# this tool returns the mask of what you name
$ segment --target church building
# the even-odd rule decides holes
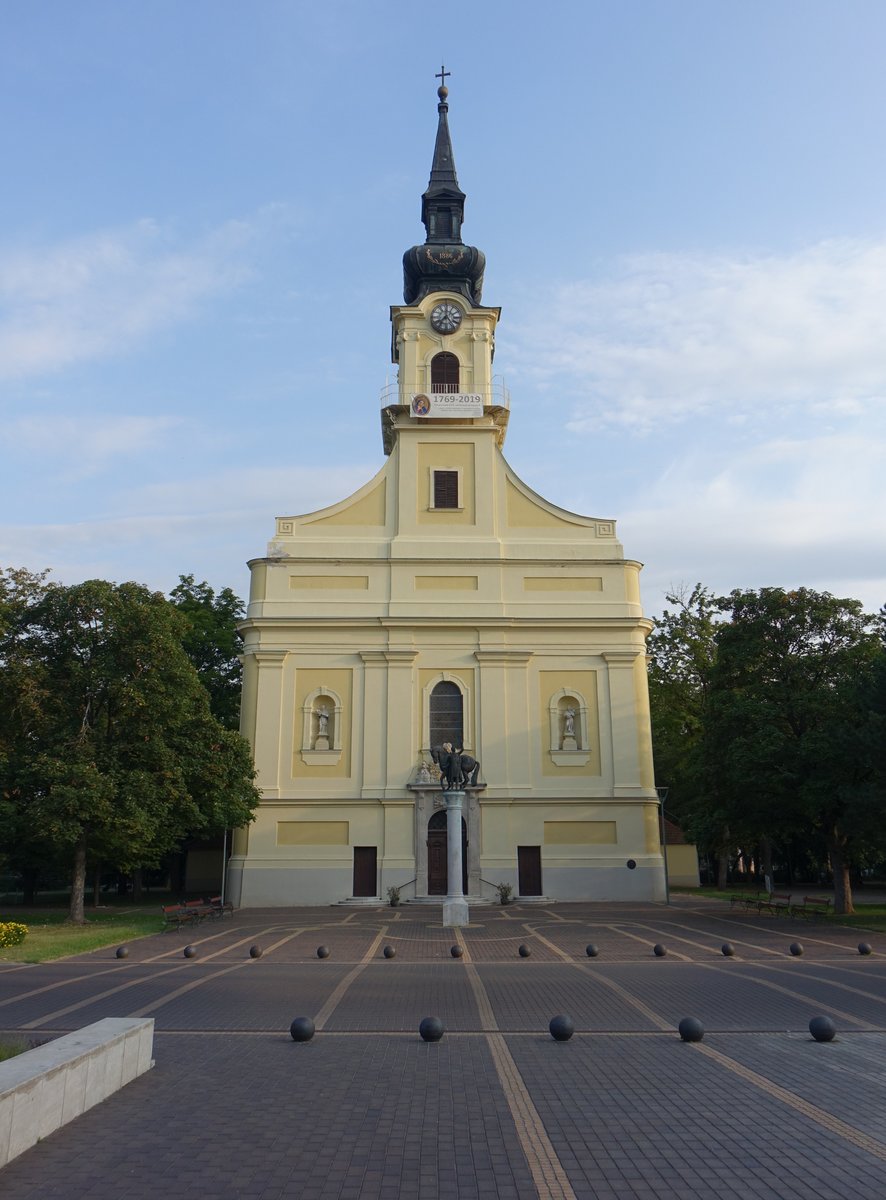
[[[381,434],[386,461],[378,474],[353,495],[315,513],[279,517],[265,556],[251,561],[251,592],[244,623],[242,730],[253,746],[262,798],[255,823],[236,832],[228,872],[228,897],[241,906],[323,905],[356,898],[385,900],[388,888],[399,887],[403,901],[443,898],[447,890],[446,812],[433,750],[448,743],[480,762],[476,780],[467,785],[463,821],[464,890],[470,901],[495,899],[498,883],[511,884],[515,897],[572,900],[659,900],[665,892],[651,746],[644,643],[651,625],[641,611],[638,562],[625,557],[612,519],[577,515],[545,500],[515,474],[502,454],[511,411],[509,394],[492,369],[500,310],[482,302],[484,254],[461,240],[465,197],[458,184],[448,124],[447,88],[438,88],[438,125],[429,185],[421,198],[426,240],[404,254],[404,303],[391,307],[391,353],[398,379],[382,397]]]

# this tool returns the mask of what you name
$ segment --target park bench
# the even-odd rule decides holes
[[[774,916],[780,913],[790,916],[793,915],[791,903],[792,898],[790,894],[781,894],[772,892],[760,905],[759,912],[767,911]]]
[[[769,899],[769,894],[764,892],[752,893],[735,894],[730,897],[730,907],[741,906],[748,911],[760,911],[760,906],[768,903]]]
[[[164,928],[168,929],[174,927],[179,929],[186,925],[198,923],[201,918],[200,912],[195,908],[180,904],[162,906],[162,913],[165,924]]]
[[[223,918],[225,914],[233,917],[234,910],[234,906],[231,902],[223,901],[221,896],[212,896],[209,901],[209,907],[212,915],[219,918]]]
[[[809,919],[816,917],[827,917],[832,911],[832,901],[828,899],[804,896],[802,905],[794,905],[791,910],[791,915]]]

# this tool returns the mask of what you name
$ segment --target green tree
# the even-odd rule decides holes
[[[882,797],[878,794],[872,709],[866,699],[881,650],[872,619],[864,614],[859,603],[806,589],[788,592],[776,587],[753,591],[735,591],[720,604],[731,612],[731,620],[719,627],[704,745],[708,773],[716,773],[726,809],[751,838],[784,838],[812,828],[822,837],[834,875],[836,912],[853,911],[849,870],[886,846],[886,832],[881,821]]]
[[[205,582],[196,583],[193,575],[182,575],[179,583],[170,593],[170,600],[187,619],[188,625],[181,641],[210,698],[213,715],[229,729],[239,729],[241,685],[241,666],[239,658],[241,639],[236,627],[245,612],[243,603],[229,587],[217,593]]]
[[[0,663],[9,664],[3,682],[13,690],[3,706],[7,778],[11,805],[3,811],[21,845],[27,831],[50,851],[64,851],[72,865],[71,920],[82,922],[87,854],[125,869],[154,864],[190,833],[210,833],[251,820],[258,798],[248,743],[213,717],[205,689],[181,644],[188,628],[185,618],[161,595],[132,582],[119,585],[94,580],[70,587],[51,584],[31,603],[19,607],[3,633]]]
[[[668,806],[690,838],[702,849],[718,857],[720,885],[725,886],[731,835],[728,816],[719,800],[716,774],[709,773],[702,749],[710,696],[711,680],[716,654],[716,635],[721,616],[718,598],[699,582],[689,591],[674,591],[665,598],[674,608],[664,610],[647,642],[648,669],[654,757],[657,782],[668,787]]]

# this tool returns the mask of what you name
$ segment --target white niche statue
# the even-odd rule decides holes
[[[575,733],[575,725],[576,709],[571,706],[565,709],[563,714],[564,718],[564,730],[561,749],[565,751],[574,751],[578,748]]]
[[[314,750],[329,750],[329,745],[328,727],[329,725],[329,710],[327,706],[322,705],[317,708],[318,731],[314,746]]]

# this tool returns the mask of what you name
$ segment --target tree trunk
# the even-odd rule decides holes
[[[93,886],[93,904],[94,908],[98,908],[100,904],[101,894],[101,864],[99,863],[95,866]]]
[[[827,846],[834,878],[834,909],[836,913],[846,915],[854,913],[849,866],[845,859],[844,852],[845,841],[835,828],[828,837]]]
[[[34,905],[36,902],[39,873],[38,869],[34,867],[25,867],[22,872],[23,878],[23,903],[26,905]]]
[[[133,885],[132,892],[132,899],[134,903],[141,903],[144,897],[143,874],[142,868],[137,868],[132,873],[132,881]]]
[[[84,891],[86,884],[86,853],[87,845],[85,832],[75,845],[69,916],[69,920],[74,923],[85,924],[84,901]]]
[[[717,862],[717,886],[719,890],[726,890],[728,882],[728,856],[726,850],[721,850]]]
[[[764,877],[772,881],[774,887],[772,857],[772,843],[770,837],[761,837],[759,853],[762,873]]]

